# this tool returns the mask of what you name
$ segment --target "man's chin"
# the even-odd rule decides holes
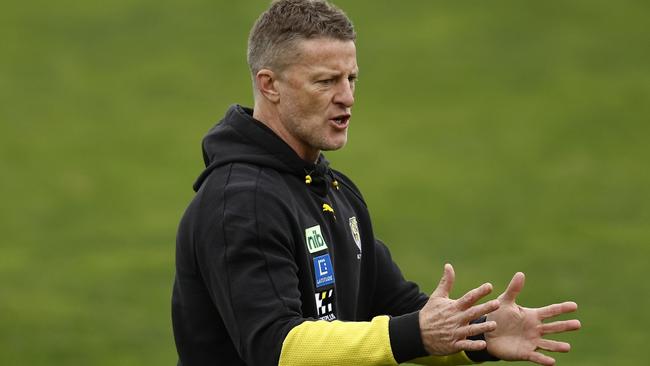
[[[347,139],[343,140],[344,141],[328,144],[327,144],[323,147],[321,147],[320,151],[335,151],[341,149],[346,145],[347,141]]]

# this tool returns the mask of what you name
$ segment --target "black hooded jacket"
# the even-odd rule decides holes
[[[316,164],[305,162],[266,126],[252,117],[252,110],[239,106],[232,106],[222,121],[211,129],[203,141],[203,152],[206,168],[194,185],[196,194],[183,216],[177,236],[176,271],[172,303],[173,328],[179,356],[179,365],[277,365],[394,364],[426,355],[420,337],[418,312],[428,299],[415,284],[404,279],[385,245],[375,238],[366,205],[359,191],[347,177],[331,169],[322,154]],[[436,358],[439,365],[469,361],[461,352],[455,356]]]

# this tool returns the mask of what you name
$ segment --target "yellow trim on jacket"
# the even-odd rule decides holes
[[[295,327],[289,332],[283,343],[278,366],[346,366],[350,365],[361,366],[392,366],[397,365],[392,352],[388,328],[389,316],[377,316],[369,322],[320,321],[306,321]],[[425,365],[438,366],[466,365],[473,364],[463,352],[448,356],[431,356],[420,358],[410,361]]]

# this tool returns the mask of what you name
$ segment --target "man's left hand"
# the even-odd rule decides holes
[[[497,322],[497,329],[485,334],[487,349],[490,354],[503,360],[516,361],[529,361],[546,366],[555,366],[555,359],[537,351],[540,349],[553,352],[567,352],[571,349],[569,343],[542,338],[548,334],[558,333],[580,329],[581,324],[577,319],[544,323],[543,320],[577,310],[577,304],[573,302],[558,303],[539,308],[528,308],[522,307],[515,303],[516,297],[524,287],[525,275],[519,271],[513,277],[505,292],[498,297],[500,304],[499,309],[487,315],[487,320]]]

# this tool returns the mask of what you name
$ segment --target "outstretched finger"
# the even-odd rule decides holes
[[[492,312],[496,310],[501,306],[498,300],[492,300],[485,303],[473,306],[466,310],[463,316],[465,322],[469,322],[473,320],[477,319]]]
[[[545,350],[553,352],[563,352],[565,353],[570,351],[571,347],[569,343],[551,340],[545,339],[540,339],[538,343],[538,347]]]
[[[458,349],[458,351],[479,351],[485,349],[487,345],[485,341],[481,340],[473,340],[463,339],[465,340],[460,340],[455,343],[455,344]]]
[[[529,361],[545,366],[554,366],[555,364],[555,359],[553,359],[553,358],[538,352],[533,352],[529,355],[528,359]]]
[[[573,312],[577,310],[577,304],[574,302],[566,302],[562,303],[554,304],[537,309],[537,312],[540,319],[545,319],[557,316],[563,314]]]
[[[463,310],[467,309],[477,302],[479,300],[489,294],[492,290],[492,286],[489,282],[482,285],[469,291],[457,300],[457,304],[460,309]]]
[[[581,325],[580,320],[575,320],[558,321],[550,323],[546,323],[542,325],[542,334],[546,335],[547,334],[561,333],[562,332],[571,331],[580,329]]]
[[[448,263],[444,267],[443,275],[437,287],[433,292],[432,297],[448,297],[450,293],[454,283],[455,277],[455,273],[452,265]]]
[[[463,327],[458,330],[458,335],[462,338],[467,338],[481,334],[490,332],[494,331],[497,327],[497,323],[493,321],[484,321],[486,322],[470,324]]]
[[[517,272],[513,277],[505,291],[498,297],[501,301],[507,304],[511,304],[515,302],[516,298],[523,288],[525,281],[525,275],[521,272]]]

